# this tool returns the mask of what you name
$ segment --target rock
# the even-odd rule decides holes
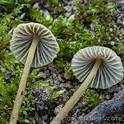
[[[68,96],[68,95],[64,93],[62,96],[63,96],[63,101],[66,102],[67,102],[69,97]]]
[[[53,77],[54,78],[57,76],[54,72]]]
[[[85,106],[86,104],[87,103],[83,101],[82,104],[82,106]]]
[[[71,81],[67,81],[64,85],[66,85],[64,87],[69,89],[74,88],[71,84]]]
[[[46,69],[45,72],[46,76],[49,77],[50,75],[50,70]]]
[[[58,78],[59,79],[57,80],[62,81],[61,75],[59,73]]]
[[[117,24],[122,25],[124,25],[124,21],[119,19],[117,19]]]
[[[31,5],[30,4],[26,4],[27,8],[31,8]]]
[[[78,102],[78,108],[81,107],[82,107],[82,103],[80,102]]]
[[[106,95],[106,99],[109,100],[110,98],[110,96],[108,95]]]
[[[65,79],[69,79],[73,76],[69,73],[64,73],[64,77]]]
[[[52,87],[54,84],[53,80],[49,80],[49,83]]]
[[[111,27],[110,29],[109,29],[111,33],[113,30]]]
[[[45,72],[39,72],[38,74],[40,79],[41,78],[46,79],[47,76]]]
[[[42,73],[42,75],[40,77],[45,79],[46,78],[46,74],[44,73]]]
[[[45,10],[43,15],[45,16],[50,15],[49,11],[47,10]]]
[[[114,43],[116,42],[112,41],[109,43],[113,46],[116,44]]]
[[[6,72],[6,69],[2,67],[0,67],[0,71],[4,73]]]
[[[118,2],[119,6],[124,6],[124,0],[121,0]]]
[[[7,72],[5,76],[5,77],[7,80],[11,78],[12,76],[12,72]]]
[[[47,124],[43,121],[42,120],[42,119],[38,117],[37,119],[36,117],[36,124]]]
[[[55,88],[58,88],[60,84],[57,80],[54,80],[54,84]]]
[[[105,96],[102,94],[98,97],[101,99],[104,99]]]
[[[32,8],[35,9],[39,9],[39,3],[35,3]]]
[[[42,14],[40,15],[43,15],[44,11],[42,10],[38,11]]]
[[[68,17],[72,14],[70,12],[66,12],[65,15],[67,17]]]
[[[65,6],[64,8],[67,12],[71,12],[72,10],[72,6]]]
[[[42,94],[42,101],[46,101],[50,100],[50,94],[47,89],[44,89],[43,93]]]
[[[28,115],[27,111],[24,111],[23,113],[25,116],[26,119]]]
[[[59,105],[56,107],[55,106],[54,113],[57,115],[62,109],[63,105],[61,104]]]
[[[34,97],[31,103],[33,107],[37,108],[35,109],[37,110],[41,110],[45,109],[45,103],[49,101],[51,97],[51,96],[47,89],[39,88],[37,88],[32,91],[32,96]]]

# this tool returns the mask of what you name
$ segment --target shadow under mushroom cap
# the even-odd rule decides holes
[[[12,38],[10,42],[10,48],[12,52],[18,60],[24,64],[25,64],[30,47],[34,37],[38,37],[38,39],[39,41],[35,52],[33,61],[31,66],[34,67],[38,67],[46,65],[53,61],[53,60],[56,56],[59,50],[59,47],[57,43],[55,38],[49,29],[48,29],[44,26],[40,24],[31,22],[32,23],[21,24],[17,26],[14,30]]]
[[[95,46],[93,47],[89,47],[79,50],[74,56],[72,60],[72,69],[74,74],[80,82],[83,82],[89,74],[93,67],[96,59],[98,58],[102,59],[102,62],[97,72],[97,73],[92,80],[90,84],[91,89],[92,88],[96,88],[105,89],[112,86],[113,85],[117,84],[120,80],[121,81],[124,75],[123,74],[124,69],[122,65],[120,57],[113,51],[110,49],[105,47]]]

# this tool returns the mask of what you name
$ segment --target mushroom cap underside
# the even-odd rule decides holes
[[[10,48],[12,52],[15,56],[21,63],[25,64],[30,47],[34,37],[38,37],[38,44],[36,48],[33,61],[31,66],[34,67],[38,67],[46,65],[53,61],[53,60],[56,56],[59,50],[59,47],[54,36],[51,31],[44,26],[40,24],[31,22],[31,23],[20,24],[14,29],[11,41],[10,42]]]
[[[124,76],[123,71],[124,73],[124,67],[123,69],[122,63],[120,58],[114,51],[109,48],[99,46],[95,46],[93,47],[89,47],[79,50],[74,56],[72,60],[72,69],[74,74],[80,82],[83,82],[89,74],[93,67],[97,58],[103,59],[102,60],[102,62],[96,74],[93,78],[89,86],[92,88],[96,88],[105,89],[112,86],[116,84],[120,81],[121,81]]]

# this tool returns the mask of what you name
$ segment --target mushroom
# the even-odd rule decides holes
[[[11,41],[10,42],[10,48],[12,52],[18,60],[24,64],[25,64],[22,76],[16,98],[14,104],[13,110],[10,119],[10,124],[16,124],[18,118],[19,110],[20,107],[22,102],[26,85],[27,78],[29,73],[30,67],[38,67],[46,65],[52,62],[59,50],[59,47],[54,36],[49,29],[48,29],[44,26],[40,24],[31,22],[31,23],[20,24],[14,29]]]
[[[120,57],[113,51],[109,48],[99,46],[95,46],[93,47],[89,47],[79,50],[74,56],[72,60],[72,70],[74,74],[80,82],[83,82],[79,88],[67,102],[63,108],[53,120],[51,123],[52,124],[60,124],[61,120],[66,117],[66,116],[68,113],[78,101],[83,94],[84,92],[87,88],[89,86],[92,88],[96,88],[105,89],[110,87],[116,84],[120,81],[121,81],[124,75],[123,74],[124,69],[122,65]]]

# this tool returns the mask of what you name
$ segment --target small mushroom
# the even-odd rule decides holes
[[[22,76],[16,98],[14,104],[13,110],[10,119],[10,124],[16,124],[18,118],[19,110],[19,109],[21,105],[25,89],[26,85],[27,78],[29,73],[30,67],[38,67],[46,65],[52,62],[59,50],[59,47],[57,43],[55,38],[49,29],[48,29],[44,26],[40,24],[31,22],[32,23],[20,24],[14,29],[14,30],[12,38],[10,42],[10,48],[12,52],[18,60],[24,64],[25,64]]]
[[[74,74],[80,82],[83,82],[81,86],[79,88],[67,102],[63,108],[53,121],[52,120],[51,124],[60,124],[61,121],[68,113],[78,101],[83,94],[84,92],[87,88],[89,86],[92,88],[96,88],[105,89],[110,87],[116,84],[120,81],[121,81],[124,75],[123,74],[124,69],[122,65],[120,57],[113,51],[110,49],[105,47],[95,46],[93,47],[89,47],[79,50],[74,56],[72,60],[72,69]]]

